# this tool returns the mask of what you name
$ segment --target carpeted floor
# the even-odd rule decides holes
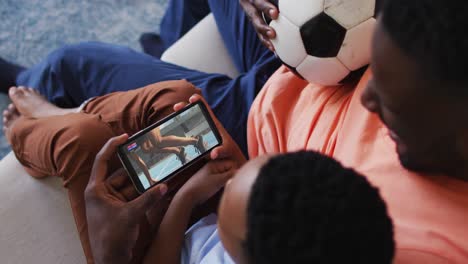
[[[64,0],[0,0],[0,16],[2,21],[0,25],[0,57],[28,66],[32,65],[55,49],[65,44],[94,40],[130,46],[137,50],[141,50],[138,43],[138,37],[142,32],[157,31],[162,16],[168,0],[82,0],[78,1]],[[0,130],[0,159],[10,151],[2,132]],[[8,98],[0,94],[0,109],[2,112],[8,103]],[[0,119],[0,127],[4,126],[0,117]]]

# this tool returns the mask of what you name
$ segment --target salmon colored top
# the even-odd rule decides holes
[[[468,263],[468,183],[444,176],[435,176],[419,175],[408,171],[401,166],[396,151],[396,146],[389,136],[387,129],[375,114],[370,113],[360,104],[360,97],[371,76],[371,72],[367,71],[356,87],[326,87],[310,84],[298,78],[283,66],[271,77],[256,99],[251,109],[248,122],[248,138],[249,154],[251,158],[267,153],[287,152],[307,149],[315,150],[332,157],[363,174],[378,188],[387,204],[395,226],[395,238],[397,245],[396,263]]]

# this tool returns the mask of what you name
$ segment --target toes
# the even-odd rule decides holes
[[[18,115],[20,114],[18,110],[14,104],[9,104],[8,106],[8,110],[13,114]]]
[[[8,116],[4,113],[2,121],[3,121],[3,128],[6,128],[8,126],[9,122],[11,119],[11,118],[8,114]]]
[[[14,96],[17,92],[18,90],[18,88],[16,87],[10,87],[9,91],[8,92],[10,97]]]
[[[24,97],[24,96],[27,92],[26,88],[24,86],[21,86],[17,87],[11,87],[9,91],[9,95],[10,99],[12,99],[13,102],[16,103],[15,99],[16,100],[20,98]]]
[[[17,89],[17,94],[19,94],[23,95],[27,93],[28,92],[28,88],[24,86],[18,86]]]
[[[6,110],[4,110],[3,113],[3,117],[5,118],[9,118],[11,114],[10,111]]]
[[[11,120],[16,118],[20,116],[20,115],[16,108],[14,104],[9,104],[7,108],[7,109],[4,110],[2,114],[3,114],[3,121],[4,125],[8,125],[8,124]]]
[[[35,89],[28,87],[28,89],[27,87],[28,91],[32,93],[39,94],[39,92]]]
[[[9,120],[11,119],[11,115],[10,111],[6,110],[4,110],[3,113],[3,122],[4,126],[8,124]]]
[[[26,90],[25,91],[25,87],[20,86],[18,87],[11,87],[9,90],[9,95],[11,99],[13,99],[19,96],[23,96],[24,95]]]
[[[19,86],[17,87],[11,87],[9,91],[10,96],[18,96],[35,94],[36,95],[40,95],[39,91],[33,88],[23,86]]]

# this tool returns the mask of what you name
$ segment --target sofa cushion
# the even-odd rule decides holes
[[[0,221],[1,225],[0,232],[0,256],[2,256],[2,263],[85,263],[85,260],[70,208],[66,191],[62,186],[59,179],[51,177],[41,180],[34,179],[24,171],[14,155],[10,152],[0,163],[1,172],[0,177]]]
[[[162,55],[161,59],[164,61],[173,63],[188,68],[210,73],[221,73],[233,78],[237,77],[239,73],[232,60],[225,46],[217,27],[213,14],[210,14],[201,21],[186,34],[175,43]]]

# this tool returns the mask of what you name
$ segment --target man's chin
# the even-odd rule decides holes
[[[406,156],[398,154],[399,159],[400,163],[404,168],[408,170],[417,172],[421,171],[421,170],[420,166],[417,166],[417,163],[413,162],[411,159]]]
[[[424,166],[423,166],[421,161],[419,161],[415,158],[410,155],[407,150],[406,145],[400,144],[397,143],[397,145],[396,149],[400,163],[405,169],[416,172],[423,172],[425,171]]]
[[[441,154],[436,156],[432,155],[433,156],[429,155],[430,151],[422,152],[410,152],[406,145],[397,143],[396,151],[401,165],[406,169],[413,172],[435,175],[450,175],[456,172],[455,168],[459,168],[463,166],[464,162],[462,159],[457,159],[455,155],[451,155],[447,154],[443,155]],[[450,159],[446,160],[443,159],[450,156]]]
[[[428,163],[421,160],[416,159],[406,153],[398,153],[399,160],[401,165],[406,169],[413,172],[429,174],[438,174],[441,172],[440,171],[432,166],[434,164],[428,164]]]

